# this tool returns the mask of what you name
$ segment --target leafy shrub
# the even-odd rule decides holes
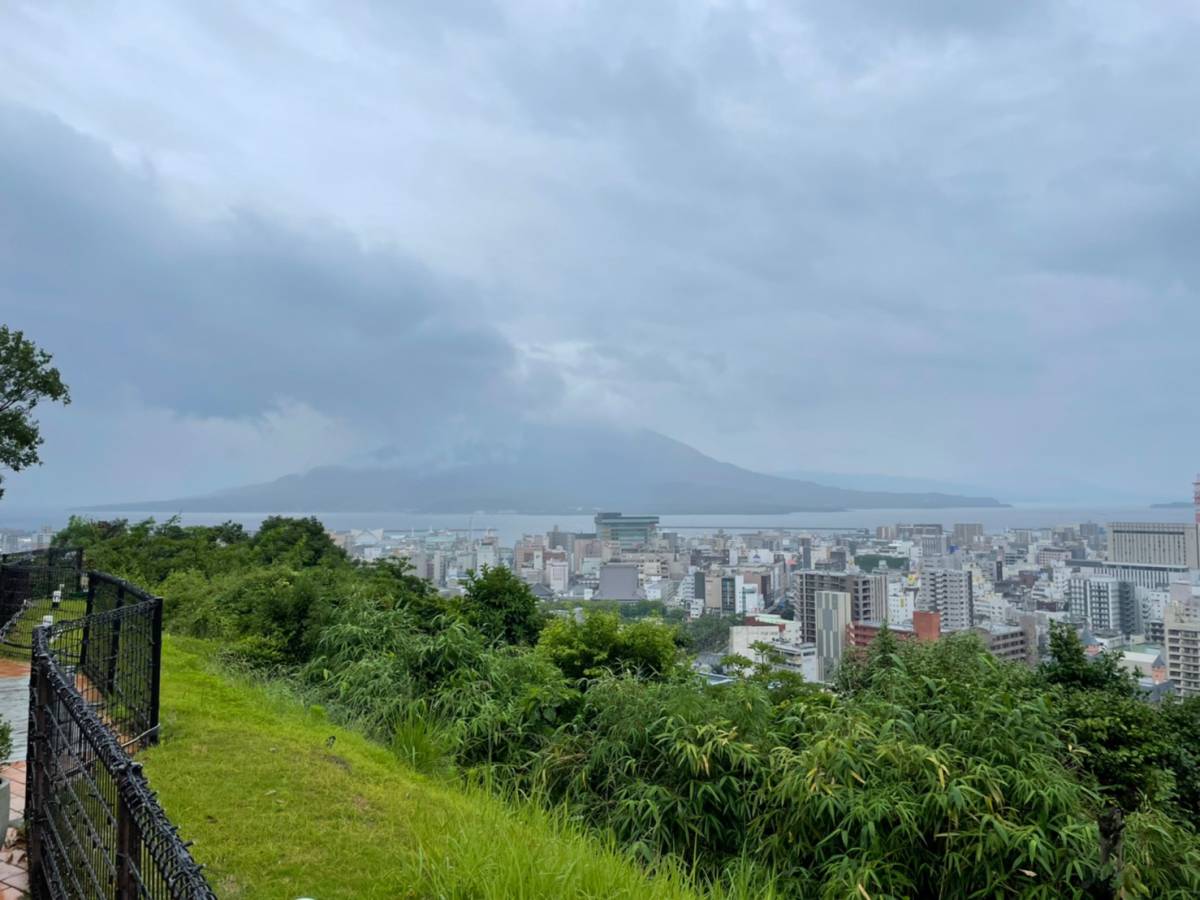
[[[680,654],[675,640],[676,629],[659,620],[643,619],[623,625],[616,613],[588,612],[581,622],[572,617],[556,618],[547,624],[538,642],[538,652],[550,661],[568,677],[574,679],[592,678],[608,672],[623,672],[645,677],[660,677],[669,673],[677,666]]]

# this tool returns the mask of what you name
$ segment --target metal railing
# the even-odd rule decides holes
[[[39,601],[49,601],[55,590],[61,590],[64,595],[78,594],[81,589],[83,577],[83,551],[76,549],[48,548],[40,550],[0,554],[0,642],[25,650],[31,650],[31,643],[11,640],[10,635],[11,628],[20,618],[23,611]]]
[[[162,601],[132,584],[102,573],[92,572],[89,577],[85,618],[54,627],[53,655],[60,666],[77,674],[75,685],[89,705],[121,739],[123,745],[137,749],[153,744],[158,739],[161,666]]]
[[[105,573],[89,572],[86,614],[82,618],[34,628],[32,641],[26,812],[31,894],[36,898],[144,900],[212,900],[215,896],[190,852],[151,791],[138,763],[129,753],[157,741],[161,654],[162,600]]]

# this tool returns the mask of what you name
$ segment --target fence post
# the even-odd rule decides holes
[[[118,787],[117,832],[117,845],[116,900],[138,900],[140,893],[139,889],[138,864],[140,860],[141,847],[140,834],[125,792]],[[122,783],[128,784],[140,777],[141,763],[130,762],[124,772],[124,778],[117,777],[118,786]]]
[[[112,629],[110,653],[105,692],[107,697],[114,693],[117,671],[117,663],[120,646],[121,620],[118,616],[112,620]],[[123,581],[118,587],[116,609],[123,607],[125,595],[125,585]]]
[[[9,595],[10,591],[9,578],[9,567],[3,562],[4,556],[0,554],[0,614],[6,623],[12,616],[9,609]]]
[[[154,599],[151,627],[152,647],[152,658],[151,689],[147,745],[157,744],[159,737],[159,718],[162,650],[163,638],[163,598],[158,597]]]
[[[79,663],[79,671],[91,679],[87,666],[87,662],[90,633],[89,621],[94,611],[95,591],[95,584],[94,573],[88,573],[88,587],[85,612],[82,630]]]

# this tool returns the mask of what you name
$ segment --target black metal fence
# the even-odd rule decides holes
[[[158,740],[162,602],[133,585],[99,572],[88,574],[87,614],[83,618],[34,629],[33,636],[26,809],[31,891],[36,898],[117,898],[123,900],[178,900],[215,897],[184,843],[149,789],[140,765],[128,753]]]
[[[49,548],[42,550],[0,555],[0,640],[26,650],[32,649],[28,642],[14,644],[9,638],[9,632],[24,610],[40,601],[49,601],[55,591],[61,590],[64,596],[80,593],[83,577],[83,550],[71,549]]]
[[[85,618],[55,627],[53,653],[60,666],[76,673],[76,687],[101,718],[126,746],[138,749],[156,742],[158,738],[161,665],[162,601],[132,584],[105,574],[92,572],[89,577]]]

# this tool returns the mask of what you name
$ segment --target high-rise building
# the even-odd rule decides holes
[[[1151,589],[1166,589],[1172,580],[1188,575],[1189,567],[1183,566],[1148,564],[1116,563],[1100,560],[1073,560],[1069,564],[1071,568],[1086,576],[1105,576],[1132,583],[1137,587]]]
[[[1200,568],[1200,524],[1159,523],[1109,523],[1108,529],[1109,543],[1109,562],[1116,563],[1145,564]]]
[[[941,613],[941,625],[943,632],[963,631],[972,627],[974,620],[974,600],[972,574],[968,571],[934,568],[921,570],[918,608]]]
[[[953,544],[961,548],[966,547],[968,548],[978,541],[982,540],[984,533],[982,524],[974,523],[957,523],[953,525]]]
[[[801,627],[802,641],[815,642],[817,626],[816,613],[816,594],[820,591],[845,592],[850,598],[850,617],[855,621],[875,621],[887,616],[887,580],[865,574],[811,570],[797,572],[795,576],[794,612]]]
[[[643,547],[652,546],[656,537],[659,520],[658,516],[626,516],[618,512],[604,512],[596,514],[594,519],[597,537],[600,541],[616,543],[623,551]]]
[[[948,545],[945,533],[924,533],[914,536],[915,543],[919,546],[922,560],[928,561],[940,559],[946,556],[948,551]]]
[[[848,627],[851,621],[851,595],[843,591],[817,590],[815,596],[816,640],[818,678],[825,682],[831,682],[844,655]]]
[[[1137,599],[1134,584],[1109,577],[1077,577],[1070,578],[1067,594],[1070,614],[1074,621],[1087,624],[1094,631],[1134,634],[1143,632],[1141,605]]]
[[[1171,584],[1171,597],[1164,614],[1164,639],[1168,678],[1175,683],[1177,691],[1184,696],[1200,696],[1200,597],[1196,596],[1190,584]]]

